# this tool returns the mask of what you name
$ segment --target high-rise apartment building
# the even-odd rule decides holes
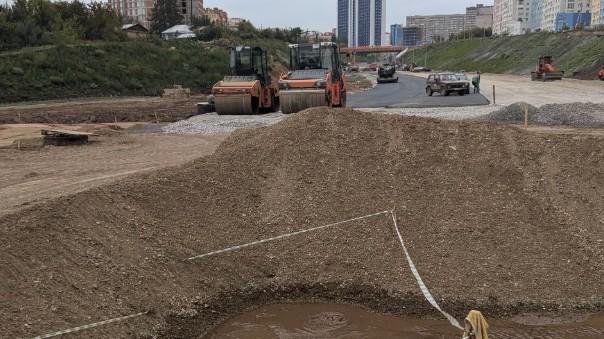
[[[586,24],[594,20],[589,19],[593,17],[597,17],[594,12],[593,6],[594,0],[532,0],[530,12],[529,27],[531,31],[553,31],[560,30],[560,27],[565,26],[573,27],[577,23]],[[603,3],[604,0],[597,0]]]
[[[391,25],[391,45],[395,46],[399,46],[412,47],[421,45],[423,37],[421,29],[418,27],[405,27],[402,25],[399,24],[395,25]]]
[[[108,3],[119,15],[125,18],[129,18],[141,24],[147,28],[150,28],[151,23],[150,22],[155,1],[153,0],[109,0]]]
[[[477,4],[476,6],[468,7],[466,9],[466,25],[471,28],[484,28],[484,29],[493,27],[493,6],[486,6],[482,4]]]
[[[406,27],[419,27],[423,35],[422,42],[423,44],[427,43],[428,44],[435,42],[448,40],[451,34],[457,34],[472,28],[468,22],[465,14],[452,14],[448,15],[411,16],[406,16]]]
[[[386,0],[338,0],[338,38],[342,41],[346,41],[349,47],[372,46],[380,46],[385,39],[386,33]]]
[[[600,25],[604,25],[604,0],[592,0],[592,26]]]
[[[539,1],[548,1],[546,0],[495,0],[494,4],[493,19],[493,34],[504,34],[517,35],[522,34],[530,30],[531,8],[532,2]]]

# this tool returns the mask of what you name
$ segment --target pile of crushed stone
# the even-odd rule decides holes
[[[507,123],[523,123],[525,119],[525,108],[529,111],[528,119],[529,123],[533,124],[549,126],[566,126],[582,128],[599,128],[604,127],[604,104],[586,103],[554,104],[548,104],[538,108],[526,103],[516,103],[500,109],[477,119],[479,121],[485,121]]]
[[[231,315],[255,305],[288,302],[338,302],[363,304],[377,311],[418,316],[439,316],[423,298],[408,267],[388,216],[380,216],[195,261],[185,259],[204,253],[282,234],[396,208],[400,229],[422,277],[443,308],[460,318],[476,307],[492,318],[531,311],[591,312],[604,310],[604,203],[604,139],[593,136],[531,134],[510,126],[375,114],[346,110],[310,109],[266,128],[237,130],[211,155],[180,167],[137,176],[0,217],[0,337],[28,337],[124,315],[153,311],[145,316],[82,334],[91,337],[138,337],[197,338]]]
[[[274,113],[262,115],[250,116],[243,115],[239,116],[220,116],[215,113],[210,114],[199,115],[167,125],[161,128],[163,132],[173,134],[223,134],[230,133],[236,130],[244,128],[255,128],[272,125],[282,120],[286,116],[279,113]]]

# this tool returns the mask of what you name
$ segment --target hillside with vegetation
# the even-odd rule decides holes
[[[479,70],[483,72],[494,73],[529,74],[536,64],[538,57],[542,55],[552,55],[558,69],[566,71],[566,76],[584,79],[595,79],[598,70],[604,67],[604,32],[568,32],[566,33],[534,33],[520,36],[498,37],[441,43],[427,47],[428,55],[428,67],[439,70],[446,70],[455,71],[459,70],[474,71]],[[415,51],[416,63],[422,65],[425,59],[426,48],[420,48]],[[405,61],[410,63],[412,58],[408,53]]]
[[[50,2],[46,0],[18,0],[11,8],[0,7],[0,103],[86,97],[159,95],[164,88],[178,84],[198,92],[208,91],[212,85],[229,72],[228,48],[238,44],[260,46],[269,50],[271,67],[275,73],[283,69],[286,58],[288,42],[298,42],[303,31],[299,28],[289,29],[257,29],[248,22],[243,22],[235,32],[200,18],[196,39],[164,41],[154,33],[143,39],[129,40],[121,31],[122,19],[105,5],[94,3],[86,5],[78,2]]]

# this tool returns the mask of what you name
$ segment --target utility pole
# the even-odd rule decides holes
[[[425,54],[425,58],[424,67],[427,68],[428,66],[427,67],[428,63],[427,65],[428,59],[428,47],[430,46],[426,46]]]

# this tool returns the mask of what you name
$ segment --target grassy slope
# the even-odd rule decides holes
[[[562,34],[542,33],[537,33],[521,36],[454,42],[436,45],[429,48],[429,57],[428,66],[435,69],[444,70],[465,70],[469,71],[480,70],[484,72],[503,73],[528,74],[534,67],[539,55],[552,55],[558,68],[565,71],[570,77],[575,72],[580,72],[579,76],[590,78],[595,77],[596,67],[604,67],[604,35],[569,33]],[[416,51],[416,60],[419,64],[423,63],[424,49]]]
[[[196,91],[207,89],[228,73],[228,51],[225,47],[231,44],[226,41],[213,47],[194,41],[158,42],[138,41],[84,44],[69,46],[56,46],[40,49],[25,49],[0,54],[0,103],[81,97],[158,95],[163,88],[178,84]],[[259,43],[278,51],[273,59],[280,59],[281,50],[287,46],[284,42],[264,41]]]

